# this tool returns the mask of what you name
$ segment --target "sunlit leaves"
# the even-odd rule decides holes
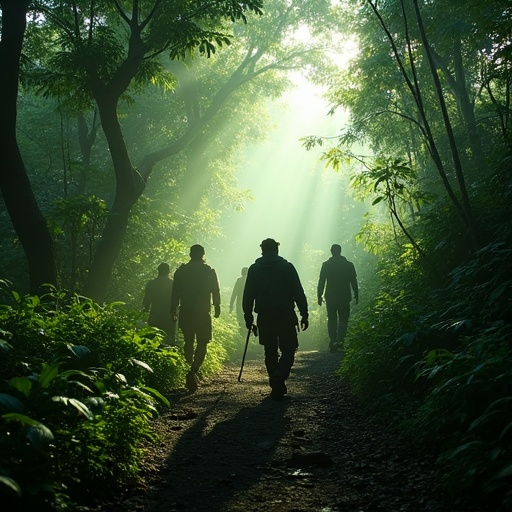
[[[4,486],[9,488],[15,492],[18,496],[21,496],[22,491],[20,486],[18,485],[16,481],[11,478],[1,475],[0,476],[0,485],[4,485]]]
[[[350,156],[338,146],[327,150],[322,154],[321,159],[325,161],[327,167],[332,167],[335,171],[339,171],[343,163],[350,164]]]
[[[300,140],[305,148],[308,151],[318,146],[323,146],[324,138],[319,136],[310,135],[302,138]]]
[[[130,361],[131,363],[139,366],[143,368],[147,371],[151,373],[154,373],[151,367],[146,363],[135,358],[131,358]]]
[[[185,59],[188,54],[193,54],[194,49],[198,50],[200,54],[210,57],[216,52],[216,49],[230,44],[230,37],[222,33],[214,31],[204,30],[192,24],[184,30],[180,22],[179,30],[176,31],[174,40],[169,47],[169,54],[172,59]]]
[[[9,385],[16,389],[20,392],[25,396],[29,396],[33,385],[33,381],[27,377],[22,376],[20,377],[15,377],[9,380]]]
[[[87,418],[91,420],[94,416],[88,407],[81,401],[74,398],[62,396],[53,396],[52,401],[59,403],[61,403],[66,406],[71,406],[75,408],[78,412]]]
[[[87,76],[93,73],[99,80],[109,81],[120,65],[125,53],[123,44],[118,35],[113,29],[101,25],[95,29],[95,39],[87,39],[71,31],[64,31],[53,41],[47,41],[49,48],[49,55],[46,61],[41,61],[31,68],[29,83],[33,83],[43,96],[53,96],[60,97],[71,113],[77,113],[92,109],[93,100]]]
[[[162,88],[164,92],[171,92],[175,90],[176,84],[176,80],[174,76],[166,70],[164,68],[158,61],[146,60],[142,62],[142,63],[137,74],[134,79],[134,85],[137,91],[141,91],[150,83]]]
[[[35,5],[45,15],[30,27],[27,48],[34,48],[31,78],[42,94],[57,96],[69,99],[69,108],[77,111],[90,109],[92,105],[91,83],[96,80],[106,83],[121,78],[120,71],[123,66],[132,74],[136,86],[141,87],[150,83],[160,83],[167,89],[173,89],[173,79],[164,73],[156,59],[161,52],[168,51],[171,58],[184,58],[195,50],[209,57],[219,49],[230,44],[232,35],[218,30],[225,19],[246,21],[245,12],[262,14],[260,1],[233,2],[148,2],[140,4],[140,19],[133,19],[132,2],[119,3],[120,10],[116,10],[111,2],[77,2],[72,5],[61,4],[54,6],[52,1],[41,1]],[[39,35],[38,29],[47,36],[42,39],[46,52],[43,56],[37,45],[30,46],[30,37],[36,39]]]

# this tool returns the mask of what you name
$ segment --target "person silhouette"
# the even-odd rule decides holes
[[[173,279],[169,278],[170,268],[167,263],[160,263],[157,268],[158,276],[146,283],[142,305],[144,311],[149,312],[148,321],[148,325],[158,328],[165,332],[166,336],[163,342],[172,346],[175,342],[176,322],[170,313],[170,308],[173,285]]]
[[[214,307],[214,317],[219,318],[221,301],[219,284],[215,270],[204,261],[205,249],[197,244],[190,247],[190,262],[181,265],[174,273],[174,283],[171,300],[170,311],[173,317],[178,320],[179,327],[183,333],[184,341],[184,353],[186,362],[191,366],[186,379],[187,388],[192,392],[198,388],[198,379],[197,374],[206,356],[208,343],[212,338],[212,329],[211,310],[212,302]]]
[[[254,320],[253,311],[257,314],[257,326],[259,334],[259,343],[264,346],[265,362],[271,389],[271,398],[280,399],[287,393],[286,381],[289,376],[299,344],[298,337],[299,322],[295,310],[296,304],[301,315],[300,328],[305,331],[308,327],[308,306],[305,294],[297,272],[294,266],[278,254],[279,243],[270,238],[262,241],[260,246],[262,255],[249,267],[242,301],[246,329],[252,329]]]
[[[237,278],[231,295],[229,308],[229,312],[232,313],[234,306],[237,320],[240,326],[244,328],[245,324],[243,311],[242,304],[243,293],[247,276],[248,267],[243,267],[241,270],[241,276]]]
[[[333,244],[330,249],[331,257],[322,264],[317,287],[317,293],[318,305],[322,306],[324,290],[325,288],[325,299],[327,314],[327,323],[329,339],[329,350],[334,351],[338,348],[343,349],[343,344],[347,331],[350,312],[350,304],[353,292],[356,304],[358,304],[359,294],[356,270],[354,264],[341,255],[341,246],[338,244]]]

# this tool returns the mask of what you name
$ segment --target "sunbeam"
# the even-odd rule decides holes
[[[246,157],[246,163],[239,176],[239,187],[250,190],[254,198],[241,212],[233,212],[226,216],[223,225],[226,236],[225,241],[220,241],[210,259],[218,271],[223,287],[231,287],[243,266],[247,266],[260,256],[259,245],[263,239],[270,237],[280,242],[280,254],[296,266],[304,284],[317,275],[317,268],[332,243],[340,242],[340,232],[354,236],[357,228],[340,227],[339,208],[345,196],[347,177],[326,168],[320,160],[320,150],[308,151],[303,147],[300,138],[307,135],[333,135],[338,133],[345,119],[341,116],[327,116],[327,104],[321,98],[318,90],[305,82],[272,107],[273,121],[275,128],[266,142],[250,149]],[[311,258],[311,253],[318,251],[318,258]]]

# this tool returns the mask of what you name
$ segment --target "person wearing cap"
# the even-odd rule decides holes
[[[269,378],[272,398],[281,399],[287,392],[286,381],[293,365],[298,344],[298,329],[306,330],[308,326],[308,306],[305,294],[297,272],[294,266],[278,254],[279,243],[270,238],[262,241],[260,246],[262,255],[249,267],[243,297],[243,307],[246,329],[252,329],[254,320],[253,311],[257,314],[257,326],[259,334],[259,343],[264,346],[265,364]],[[300,326],[295,310],[296,305],[301,316]]]
[[[248,269],[248,267],[243,267],[241,270],[241,275],[237,279],[233,288],[230,300],[229,311],[231,314],[235,307],[236,318],[242,329],[245,324],[244,316],[242,306],[242,300]]]
[[[184,353],[186,362],[190,365],[190,370],[187,375],[186,383],[190,392],[197,390],[198,382],[197,374],[206,356],[208,343],[212,338],[211,308],[213,303],[215,319],[220,316],[220,288],[215,270],[204,261],[205,249],[199,244],[190,247],[190,262],[181,265],[175,272],[173,289],[170,308],[171,315],[178,320],[178,324],[184,336]]]
[[[158,273],[157,277],[147,282],[142,303],[142,307],[144,311],[149,312],[148,321],[148,325],[159,328],[166,333],[165,344],[174,345],[175,339],[176,323],[170,313],[170,308],[173,285],[173,280],[169,277],[170,271],[170,266],[166,263],[160,263],[157,268]]]
[[[333,244],[330,250],[331,256],[327,261],[323,262],[320,273],[317,289],[317,293],[318,305],[321,306],[323,302],[324,288],[325,290],[325,299],[327,314],[327,323],[329,339],[330,339],[329,347],[331,351],[335,351],[338,347],[342,349],[348,326],[348,322],[350,314],[350,304],[353,292],[355,303],[358,304],[359,295],[357,277],[354,264],[341,255],[341,246],[338,244]]]

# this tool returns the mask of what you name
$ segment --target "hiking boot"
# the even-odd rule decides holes
[[[191,370],[187,373],[186,380],[186,386],[188,390],[192,393],[196,391],[198,388],[198,379],[196,373],[192,370]]]
[[[287,387],[282,379],[283,378],[277,378],[275,377],[270,379],[270,385],[272,390],[271,393],[271,397],[274,399],[278,400],[282,398],[286,393],[287,395]]]

